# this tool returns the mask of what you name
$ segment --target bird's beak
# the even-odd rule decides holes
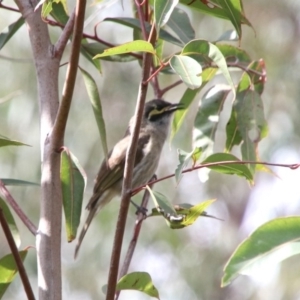
[[[167,111],[173,112],[173,111],[185,109],[185,107],[182,103],[178,103],[176,104],[171,104],[167,109]]]

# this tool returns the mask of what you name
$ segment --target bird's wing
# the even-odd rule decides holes
[[[88,209],[92,209],[96,204],[98,200],[102,193],[111,187],[120,180],[122,179],[124,170],[126,154],[130,139],[130,135],[124,137],[121,141],[117,143],[113,149],[109,152],[108,159],[103,161],[95,181],[94,193],[87,206]],[[142,159],[144,155],[143,149],[151,139],[149,134],[140,133],[134,165],[135,167]]]

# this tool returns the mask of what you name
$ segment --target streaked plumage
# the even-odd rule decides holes
[[[155,99],[146,103],[140,131],[137,149],[134,166],[132,184],[133,189],[147,183],[154,174],[157,168],[161,152],[169,130],[169,125],[172,113],[178,109],[182,109],[182,106],[164,101],[159,99]],[[134,119],[132,118],[129,123],[129,126],[123,139],[120,140],[108,154],[108,161],[103,161],[95,181],[93,194],[86,208],[89,210],[89,214],[78,239],[75,251],[75,257],[77,256],[80,246],[88,228],[95,214],[116,196],[120,195],[122,187],[122,182],[126,153],[130,140]]]

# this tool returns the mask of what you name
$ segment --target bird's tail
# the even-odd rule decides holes
[[[92,209],[89,212],[88,216],[79,236],[75,250],[74,257],[75,260],[77,256],[82,242],[85,235],[90,225],[93,218],[97,211],[97,209],[96,207]]]

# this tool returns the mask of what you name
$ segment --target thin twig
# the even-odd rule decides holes
[[[16,245],[13,237],[8,224],[4,215],[2,208],[0,206],[0,222],[4,233],[10,248],[13,256],[20,275],[24,288],[26,294],[28,299],[30,300],[34,300],[35,298],[25,269],[21,258]]]
[[[64,50],[70,37],[71,36],[74,25],[75,19],[75,8],[69,19],[66,25],[65,25],[61,35],[60,36],[54,47],[54,56],[57,57],[61,58]]]
[[[182,80],[179,80],[174,83],[168,86],[163,89],[160,90],[160,96],[159,98],[163,97],[164,94],[173,88],[181,84],[182,82]]]
[[[194,166],[194,167],[183,170],[182,173],[186,173],[191,172],[195,170],[203,168],[207,168],[215,166],[230,165],[234,164],[243,165],[248,164],[273,166],[284,167],[289,168],[293,170],[298,168],[300,167],[300,163],[288,164],[281,164],[265,162],[247,161],[221,161],[219,162],[215,162],[202,164]],[[145,184],[132,190],[132,195],[136,194],[145,188],[145,186],[151,184],[159,182],[170,178],[175,177],[175,173],[168,175],[160,178],[156,180],[152,181],[148,184]]]
[[[86,0],[77,0],[75,15],[75,22],[73,30],[73,35],[71,51],[70,60],[67,71],[65,85],[63,91],[62,99],[59,108],[52,134],[53,139],[52,142],[54,149],[59,149],[63,144],[64,135],[69,112],[75,85],[75,82],[77,73],[79,58],[82,36],[86,3]]]
[[[7,6],[1,3],[3,2],[1,0],[0,4],[0,8],[1,8],[11,11],[20,13],[20,10],[16,9],[12,7]]]
[[[19,206],[10,193],[6,188],[4,184],[0,178],[0,191],[4,196],[7,202],[19,217],[20,219],[33,235],[35,235],[37,234],[37,230],[36,226],[32,223]]]

